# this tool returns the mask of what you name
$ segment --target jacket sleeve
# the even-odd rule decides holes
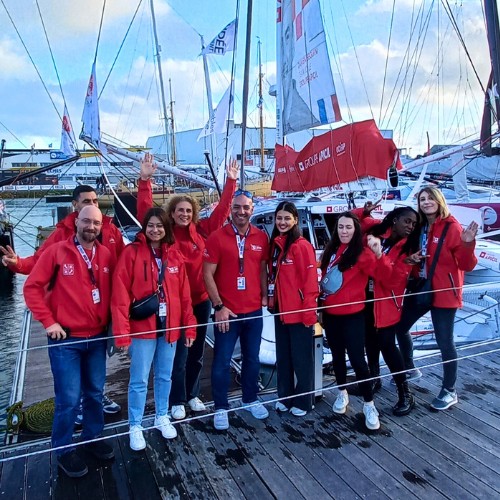
[[[475,250],[476,241],[468,243],[463,242],[461,238],[462,228],[458,223],[452,223],[452,225],[449,229],[448,234],[445,239],[445,244],[447,243],[458,264],[458,268],[463,271],[472,271],[478,262],[474,252]]]
[[[229,215],[231,203],[236,186],[236,180],[231,179],[227,179],[218,204],[213,211],[209,218],[199,221],[198,226],[201,231],[200,232],[206,237],[216,230],[223,226]]]
[[[317,321],[316,310],[319,291],[317,268],[317,264],[314,250],[311,244],[307,242],[303,242],[299,247],[299,251],[301,255],[301,281],[304,298],[303,304],[305,309],[312,309],[309,311],[304,311],[305,325],[314,325]]]
[[[26,304],[33,314],[34,318],[42,323],[45,329],[57,322],[55,321],[54,315],[48,306],[46,298],[47,293],[46,288],[50,281],[55,269],[56,263],[57,248],[53,247],[41,255],[25,283],[23,291]]]
[[[378,260],[377,258],[373,269],[372,276],[374,280],[383,284],[384,288],[391,290],[395,289],[403,283],[406,284],[413,267],[410,265],[405,263],[406,254],[399,255],[394,262],[388,255],[384,254]]]
[[[111,224],[111,230],[113,234],[113,238],[115,239],[115,244],[117,260],[119,260],[118,259],[122,253],[126,245],[123,239],[123,236],[121,232],[118,227],[117,227],[113,224]]]
[[[145,215],[148,210],[153,207],[152,185],[150,180],[146,181],[139,179],[138,184],[137,207],[137,217],[138,221],[142,224]]]
[[[368,215],[368,217],[364,212],[364,208],[352,209],[352,213],[358,217],[360,221],[362,233],[364,234],[373,227],[381,223],[379,220],[375,219]]]
[[[196,339],[196,331],[197,321],[194,315],[192,305],[191,294],[185,266],[183,261],[179,267],[180,277],[180,291],[179,289],[180,297],[182,319],[181,317],[182,326],[185,327],[185,334],[186,338]]]
[[[119,259],[113,274],[111,301],[112,327],[116,345],[120,347],[130,345],[131,341],[130,336],[130,327],[129,312],[132,299],[131,293],[135,255],[135,250],[131,244],[121,255]]]

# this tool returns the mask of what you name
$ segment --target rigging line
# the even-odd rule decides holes
[[[63,90],[59,74],[51,46],[46,29],[42,14],[40,8],[38,0],[35,0],[36,5],[46,40],[48,46],[55,72],[57,78],[63,101],[66,107],[66,101]],[[62,119],[60,115],[58,111],[58,115],[62,122]],[[73,134],[73,129],[71,129],[71,130]],[[74,135],[72,139],[75,139]]]
[[[393,0],[393,4],[391,18],[388,43],[387,47],[387,51],[385,60],[384,75],[382,86],[382,90],[380,106],[379,113],[379,123],[380,123],[383,105],[384,95],[387,76],[388,64],[391,44],[394,19],[395,11],[395,0]]]
[[[0,125],[11,135],[13,136],[15,140],[21,144],[25,149],[29,149],[28,148],[22,141],[22,140],[17,137],[2,121],[0,121]],[[4,158],[5,160],[5,155]]]
[[[347,14],[345,9],[344,0],[342,0],[341,3],[344,14],[346,20],[346,24],[349,34],[353,49],[356,59],[359,73],[360,72],[362,83],[363,81],[363,86],[370,111],[371,116],[374,120],[374,115],[372,107],[368,93],[366,84],[360,64],[358,55],[354,41]]]
[[[100,98],[108,81],[117,61],[128,35],[136,17],[143,0],[139,0],[139,2],[132,18],[127,29],[114,60],[103,85],[98,96],[98,100]]]
[[[97,59],[98,51],[100,40],[102,29],[106,4],[106,0],[104,0],[103,3],[102,11],[101,16],[99,27],[97,40],[95,53],[94,60],[94,64],[96,63]]]
[[[46,92],[56,112],[61,120],[62,120],[60,116],[59,111],[42,77],[42,76],[37,67],[34,60],[31,55],[24,41],[21,36],[19,31],[11,16],[9,11],[6,6],[4,0],[0,0],[15,31],[18,36],[20,41],[24,48],[42,84],[42,85]]]

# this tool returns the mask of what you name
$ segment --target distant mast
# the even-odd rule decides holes
[[[264,133],[263,110],[263,90],[262,85],[263,75],[262,71],[261,48],[261,43],[259,39],[258,46],[258,54],[259,76],[259,105],[258,103],[259,111],[259,124],[260,146],[260,171],[265,173],[266,167],[265,163],[264,144]]]

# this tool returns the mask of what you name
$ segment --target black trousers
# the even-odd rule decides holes
[[[365,402],[369,402],[373,400],[372,382],[362,382],[370,377],[369,371],[365,358],[365,313],[362,311],[357,313],[345,315],[332,315],[324,312],[323,317],[323,323],[327,339],[332,352],[332,356],[333,366],[337,383],[340,388],[346,384],[347,378],[347,368],[345,356],[346,350],[351,364],[355,372],[359,387]]]

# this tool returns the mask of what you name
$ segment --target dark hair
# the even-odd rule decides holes
[[[320,266],[323,271],[327,268],[333,254],[336,253],[341,244],[341,243],[338,233],[338,224],[341,217],[352,219],[355,229],[353,237],[348,245],[346,250],[340,258],[338,265],[338,269],[343,272],[355,265],[363,250],[363,242],[360,222],[358,217],[351,212],[347,211],[340,214],[335,221],[331,238],[327,244],[321,257],[321,262]]]
[[[379,237],[392,227],[395,219],[398,219],[406,213],[413,213],[416,217],[416,224],[413,230],[407,238],[401,249],[400,255],[405,254],[410,255],[418,251],[420,243],[420,223],[419,225],[420,216],[413,208],[404,206],[406,207],[399,207],[394,209],[385,216],[381,223],[376,225],[368,230],[367,233],[377,237]]]
[[[80,194],[82,193],[93,192],[97,194],[95,189],[91,186],[87,185],[78,185],[73,191],[72,196],[72,200],[78,202]]]
[[[174,243],[175,241],[170,220],[165,210],[159,207],[151,207],[146,213],[143,220],[142,225],[142,229],[139,231],[146,236],[146,231],[147,225],[152,217],[157,217],[161,222],[165,230],[165,235],[161,242],[170,245]]]
[[[291,245],[301,236],[301,232],[298,223],[286,233],[286,239],[281,259],[284,260]],[[282,201],[277,206],[274,214],[274,218],[276,219],[277,213],[282,210],[291,213],[298,222],[299,216],[298,211],[294,203],[286,201]],[[270,252],[274,251],[273,250],[273,243],[275,239],[280,233],[275,224],[271,235],[270,242]]]

